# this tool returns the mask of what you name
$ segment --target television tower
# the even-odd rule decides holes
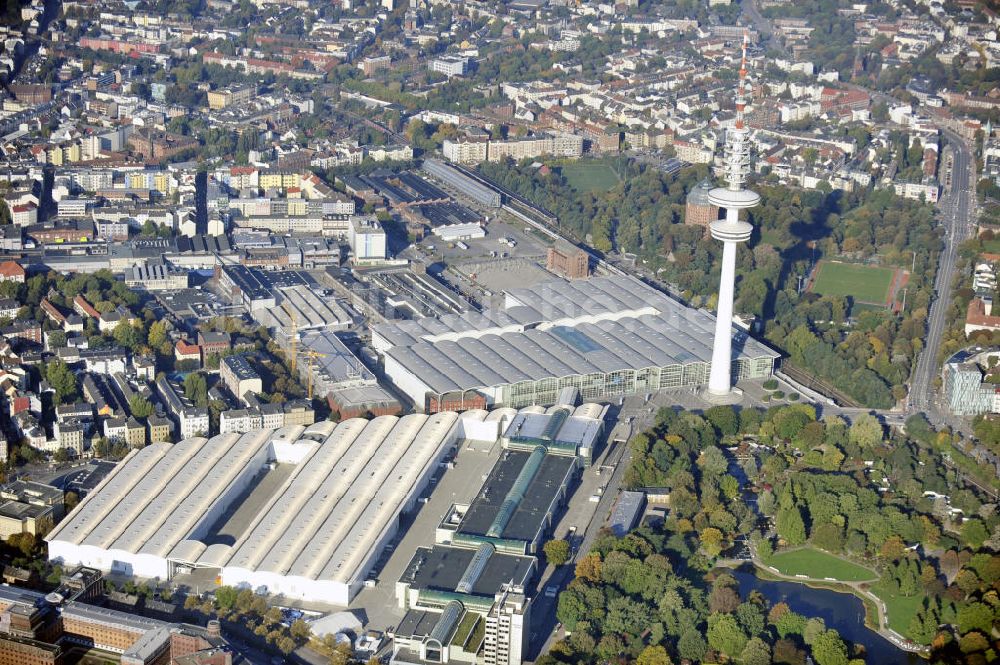
[[[726,131],[726,136],[723,169],[728,186],[713,188],[708,195],[710,203],[726,210],[725,218],[712,222],[710,228],[712,237],[723,242],[723,253],[716,325],[708,392],[710,398],[726,398],[732,394],[732,325],[737,244],[748,241],[753,229],[751,224],[739,219],[740,210],[757,206],[761,197],[756,193],[744,188],[750,165],[749,131],[744,122],[747,49],[749,41],[748,34],[744,33],[734,125]]]

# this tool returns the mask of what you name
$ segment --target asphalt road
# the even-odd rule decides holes
[[[975,185],[970,172],[974,167],[974,158],[963,140],[951,131],[941,129],[953,150],[952,187],[939,201],[940,219],[945,232],[945,247],[940,256],[938,270],[935,282],[935,296],[931,303],[925,347],[918,359],[911,383],[910,396],[910,407],[916,411],[924,411],[932,421],[941,421],[944,414],[936,407],[934,391],[934,379],[938,372],[937,358],[946,324],[946,313],[950,302],[953,288],[957,248],[971,233]]]

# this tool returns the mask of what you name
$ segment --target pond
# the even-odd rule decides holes
[[[749,563],[731,573],[738,579],[741,597],[745,598],[753,590],[759,591],[770,603],[785,602],[794,611],[804,616],[822,618],[828,627],[836,629],[845,640],[865,648],[865,663],[881,665],[911,665],[925,662],[919,656],[902,650],[865,625],[865,610],[863,602],[857,597],[848,593],[840,593],[826,589],[818,589],[794,582],[762,580],[755,575],[753,566]],[[755,495],[744,470],[730,448],[728,470],[739,482],[743,499],[760,518]]]
[[[840,593],[825,589],[818,589],[792,582],[762,580],[754,574],[752,566],[746,565],[732,572],[739,583],[740,595],[745,598],[753,589],[759,591],[770,603],[785,602],[794,611],[807,617],[818,617],[823,619],[828,627],[836,629],[846,641],[865,647],[865,663],[881,665],[911,665],[925,662],[919,656],[901,650],[880,635],[865,626],[865,609],[861,600],[852,594]]]

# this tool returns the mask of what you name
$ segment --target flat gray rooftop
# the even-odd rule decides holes
[[[633,279],[622,277],[598,277],[585,280],[550,280],[532,287],[507,291],[504,306],[477,313],[423,318],[374,326],[376,347],[415,375],[435,393],[505,385],[550,378],[711,362],[715,317],[707,311],[690,308]],[[741,338],[733,346],[733,358],[776,358],[780,355],[739,331],[733,333]]]
[[[477,550],[436,545],[432,548],[418,547],[399,581],[411,583],[413,588],[450,592],[454,592]],[[501,585],[512,580],[517,584],[526,584],[532,572],[534,559],[530,557],[505,554],[495,552],[489,558],[487,563],[473,585],[471,595],[492,597],[499,589]]]
[[[561,489],[563,480],[575,463],[575,457],[545,455],[540,465],[500,537],[507,539],[527,541],[533,540],[542,526],[548,508]],[[531,453],[507,450],[494,467],[479,493],[468,509],[458,529],[458,533],[485,536]]]

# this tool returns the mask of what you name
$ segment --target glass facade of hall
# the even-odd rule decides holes
[[[555,403],[561,390],[568,387],[578,388],[583,401],[592,401],[625,395],[669,389],[678,389],[708,385],[711,362],[697,362],[683,365],[620,370],[608,373],[594,373],[568,376],[559,378],[553,377],[501,386],[499,398],[493,406],[520,408],[533,405],[550,405]],[[775,358],[771,357],[743,358],[733,361],[733,376],[734,380],[765,379],[773,375]],[[441,397],[446,400],[453,396],[448,393]]]

